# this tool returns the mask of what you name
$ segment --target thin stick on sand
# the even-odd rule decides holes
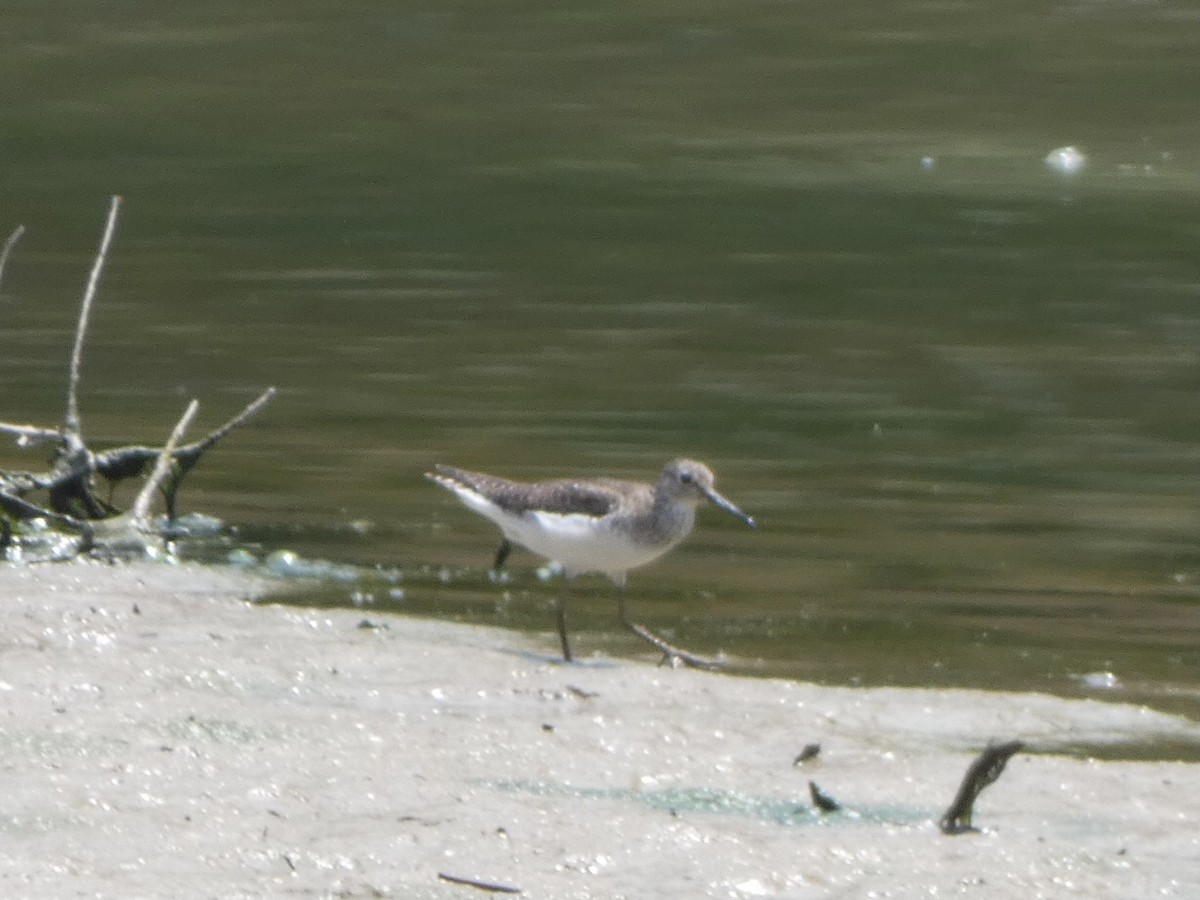
[[[489,892],[512,894],[520,894],[524,892],[519,888],[492,882],[488,882],[465,877],[457,876],[443,872],[438,872],[438,878],[449,883],[466,886]]]

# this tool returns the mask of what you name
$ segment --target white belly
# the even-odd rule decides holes
[[[650,546],[636,544],[623,532],[608,526],[589,516],[542,513],[530,513],[523,517],[505,515],[507,520],[501,527],[509,539],[548,559],[558,562],[568,576],[594,572],[605,574],[619,581],[625,572],[649,563],[670,549],[670,543]]]
[[[670,544],[651,546],[637,545],[622,532],[603,524],[594,517],[578,514],[528,513],[522,516],[514,515],[474,495],[468,505],[497,524],[506,538],[549,560],[557,561],[569,577],[594,572],[604,574],[620,583],[627,571],[649,563],[670,549]]]

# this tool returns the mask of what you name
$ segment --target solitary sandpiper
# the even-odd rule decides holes
[[[676,647],[628,618],[625,605],[626,573],[658,558],[684,539],[693,530],[696,506],[706,500],[754,527],[755,521],[714,489],[714,473],[702,463],[679,458],[667,464],[654,485],[610,479],[582,479],[524,483],[441,465],[426,476],[454,493],[466,507],[492,520],[504,534],[493,567],[501,568],[515,543],[561,565],[566,585],[557,602],[556,615],[564,660],[573,660],[566,625],[566,594],[576,575],[598,572],[608,577],[617,588],[618,610],[622,625],[663,652],[666,661],[710,669],[719,664]]]

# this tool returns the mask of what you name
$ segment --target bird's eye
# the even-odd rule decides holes
[[[691,484],[694,480],[694,476],[689,472],[681,472],[679,478],[682,484]]]

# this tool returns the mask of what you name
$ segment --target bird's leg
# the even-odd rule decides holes
[[[492,568],[494,571],[499,572],[502,568],[513,548],[513,546],[507,538],[503,538],[498,548]]]
[[[560,638],[564,662],[571,663],[573,659],[566,627],[566,606],[568,594],[571,586],[571,579],[564,576],[562,587],[556,602],[556,620]]]
[[[660,665],[665,663],[675,667],[680,664],[708,670],[720,669],[723,664],[721,660],[700,657],[670,643],[629,618],[626,609],[624,584],[618,584],[617,589],[619,618],[623,626],[662,652],[664,656]]]

